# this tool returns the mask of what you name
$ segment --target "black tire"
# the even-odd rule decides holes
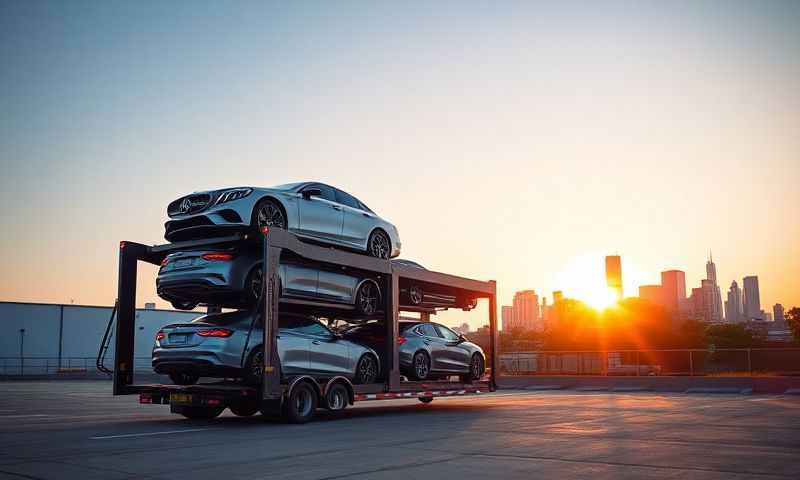
[[[171,304],[175,309],[180,310],[192,310],[196,308],[198,304],[197,302],[182,302],[175,301],[171,302]]]
[[[412,361],[412,367],[411,376],[416,380],[426,380],[430,375],[431,363],[430,358],[425,351],[419,351],[414,354]]]
[[[303,381],[293,387],[290,393],[284,408],[287,420],[291,423],[301,424],[306,423],[312,419],[318,404],[317,392],[308,382]]]
[[[178,372],[173,373],[169,373],[169,377],[172,382],[177,385],[192,385],[196,384],[199,379],[199,376]]]
[[[341,383],[336,383],[331,386],[325,396],[326,404],[327,409],[333,412],[341,412],[349,405],[349,392],[346,386]]]
[[[423,301],[424,297],[424,293],[421,287],[417,286],[418,285],[414,285],[409,288],[408,293],[409,301],[411,305],[416,306],[420,305]]]
[[[367,247],[367,254],[374,257],[384,259],[389,259],[391,254],[391,241],[386,233],[381,230],[374,230],[371,234],[368,240]]]
[[[264,227],[286,229],[288,222],[285,211],[279,203],[272,199],[263,199],[257,203],[253,210],[251,222],[251,227],[258,232]]]
[[[184,406],[180,408],[180,414],[185,417],[191,419],[212,419],[217,417],[223,412],[225,407],[222,406],[218,407]]]
[[[355,306],[359,314],[364,315],[374,315],[379,309],[379,305],[381,297],[379,288],[373,281],[365,281],[359,286],[355,300]]]
[[[251,270],[246,279],[245,285],[247,301],[254,304],[260,299],[263,292],[263,274],[261,266],[256,266]]]
[[[259,345],[253,349],[249,355],[246,363],[245,364],[244,375],[243,375],[245,383],[249,385],[261,385],[263,378],[263,367],[264,363],[263,358],[263,348]]]
[[[229,408],[234,415],[243,417],[255,415],[254,414],[259,411],[260,406],[258,402],[254,400],[250,401],[243,401],[235,402],[229,405]]]
[[[433,401],[433,397],[418,397],[418,400],[423,403],[426,404],[428,404],[432,402]]]
[[[460,376],[462,383],[471,383],[475,381],[479,381],[482,377],[485,370],[483,357],[479,353],[475,353],[472,357],[470,363],[470,369],[469,373]]]
[[[378,363],[376,358],[370,354],[363,354],[359,360],[356,367],[355,378],[355,383],[360,384],[370,384],[375,382],[378,374]]]

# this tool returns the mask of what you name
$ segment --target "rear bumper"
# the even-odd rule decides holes
[[[216,303],[237,305],[246,301],[242,285],[232,285],[230,280],[233,275],[230,271],[187,271],[163,274],[157,278],[156,287],[158,296],[170,302],[183,302]]]

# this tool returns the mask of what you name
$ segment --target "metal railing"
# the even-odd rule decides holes
[[[749,375],[776,376],[800,375],[800,348],[726,348],[722,349],[619,350],[589,351],[540,351],[503,353],[499,355],[499,374],[504,375],[559,375],[630,376],[696,376],[700,375],[733,376]]]
[[[96,357],[51,357],[0,357],[0,376],[48,375],[78,375],[95,376],[100,375],[96,368]],[[143,372],[152,372],[151,357],[134,357],[134,371]]]

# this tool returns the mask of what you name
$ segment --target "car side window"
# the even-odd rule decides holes
[[[321,192],[320,198],[333,202],[337,202],[335,190],[331,187],[323,184],[312,184],[307,186],[304,190],[306,189],[315,188],[320,190]]]
[[[421,332],[426,336],[430,337],[437,338],[440,336],[434,327],[434,326],[428,323],[425,323],[421,325]]]
[[[434,326],[436,329],[443,338],[448,341],[456,341],[460,338],[457,334],[448,328],[438,324]]]
[[[356,199],[347,193],[337,189],[336,194],[337,202],[352,208],[358,209],[362,209],[360,202]]]

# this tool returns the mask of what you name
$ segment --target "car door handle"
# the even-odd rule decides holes
[[[368,218],[372,218],[372,216],[370,214],[366,213],[362,213],[363,216]]]
[[[321,342],[318,340],[313,340],[312,343],[314,345],[320,345]]]
[[[339,206],[333,205],[331,205],[331,208],[338,211],[340,211],[343,209]]]

